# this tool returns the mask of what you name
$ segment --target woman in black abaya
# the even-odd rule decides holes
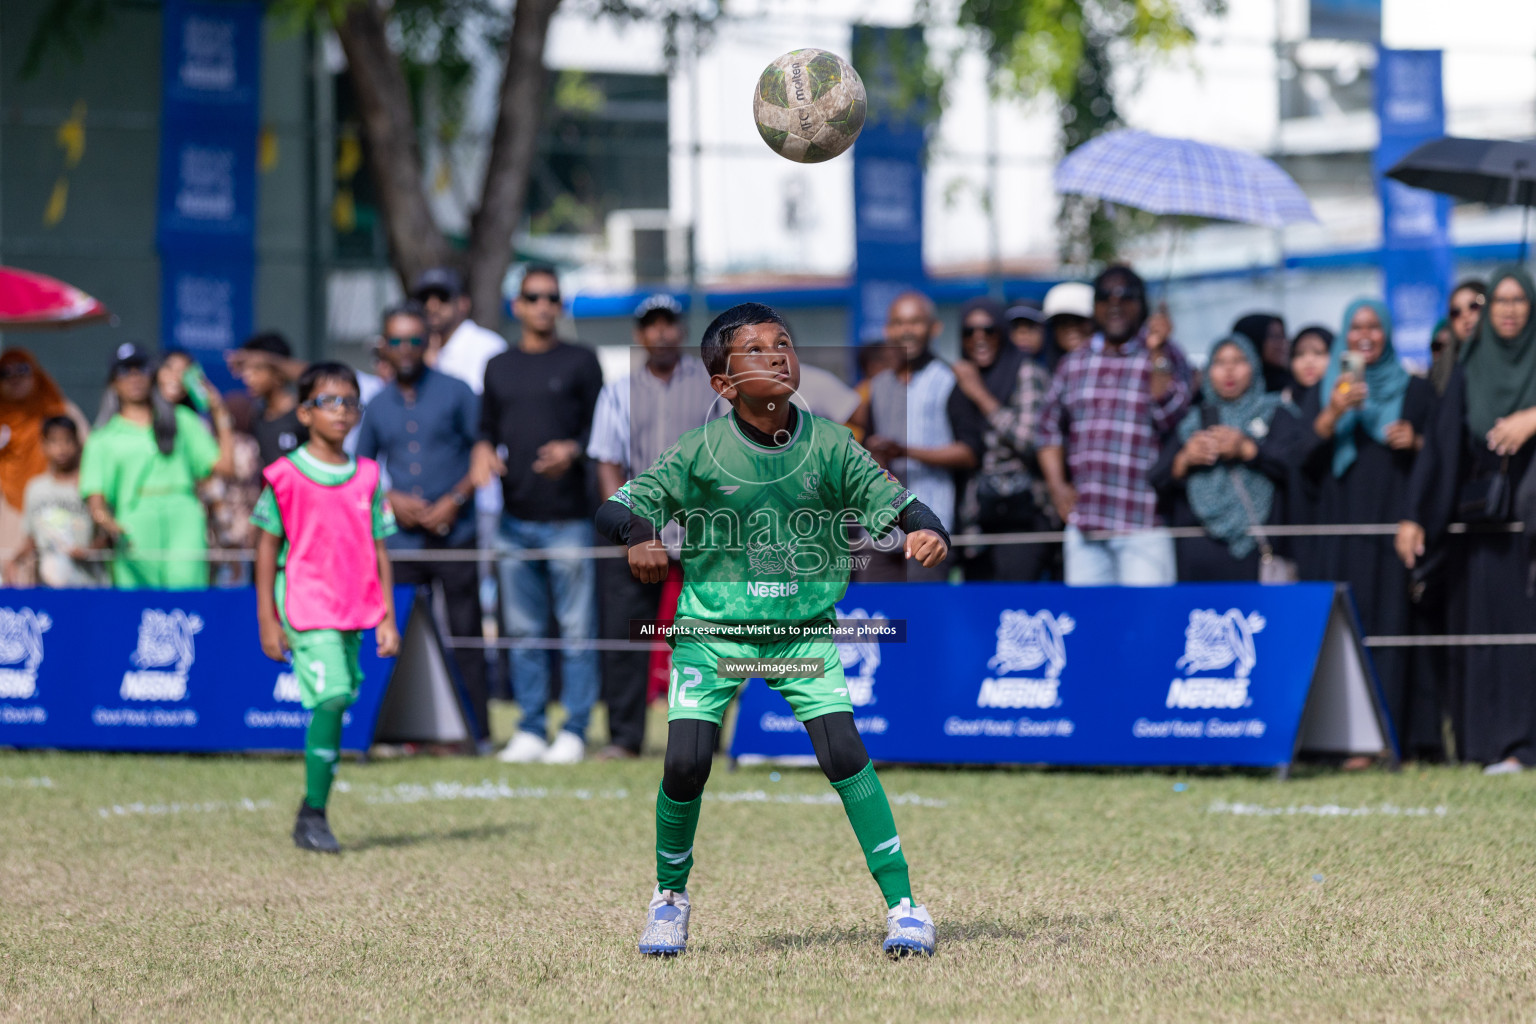
[[[1409,567],[1442,550],[1453,624],[1472,633],[1536,633],[1536,579],[1532,559],[1536,511],[1530,507],[1529,474],[1536,432],[1536,286],[1525,269],[1511,266],[1497,272],[1475,336],[1463,347],[1409,490],[1406,517],[1395,538],[1398,553]],[[1515,773],[1536,762],[1536,686],[1528,647],[1471,647],[1452,652],[1461,663],[1451,716],[1459,722],[1463,759],[1485,763],[1487,774]],[[1458,519],[1470,523],[1465,537],[1449,538],[1445,528]],[[1511,534],[1499,527],[1523,519],[1525,534]]]
[[[1317,518],[1321,524],[1380,524],[1400,521],[1407,496],[1408,482],[1437,398],[1432,385],[1401,367],[1391,340],[1391,319],[1383,303],[1363,299],[1350,305],[1334,344],[1329,369],[1303,416],[1310,416],[1318,436],[1326,441],[1312,461],[1310,474],[1317,485]],[[1313,564],[1302,567],[1303,578],[1333,580],[1349,583],[1365,635],[1405,635],[1425,632],[1411,604],[1409,574],[1397,557],[1390,536],[1324,536],[1302,549]],[[1443,760],[1441,704],[1434,675],[1420,648],[1378,648],[1371,653],[1404,759]]]

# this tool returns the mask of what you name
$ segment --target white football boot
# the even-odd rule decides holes
[[[923,905],[914,905],[908,898],[903,898],[898,904],[888,910],[887,919],[888,934],[883,944],[883,950],[895,959],[914,954],[931,956],[935,953],[936,940],[935,927],[931,916]]]
[[[660,956],[672,956],[685,952],[686,948],[690,910],[689,898],[686,891],[661,890],[657,887],[649,904],[645,927],[638,943],[639,953]]]

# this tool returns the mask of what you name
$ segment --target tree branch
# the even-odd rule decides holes
[[[471,220],[468,268],[468,282],[476,322],[494,328],[501,320],[501,284],[511,260],[513,235],[523,215],[528,183],[535,155],[547,83],[543,55],[550,21],[561,0],[518,0],[506,48],[497,118],[489,152],[480,203]]]
[[[386,33],[386,17],[377,0],[363,0],[349,4],[334,24],[348,61],[348,70],[361,110],[371,165],[387,233],[391,262],[405,289],[424,269],[449,262],[450,248],[434,220],[425,192],[423,168],[409,89],[398,57],[390,48]]]

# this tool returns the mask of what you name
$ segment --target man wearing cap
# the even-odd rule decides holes
[[[1009,325],[1009,337],[1013,345],[1032,359],[1039,359],[1044,345],[1044,326],[1045,318],[1039,305],[1029,300],[1021,300],[1008,307],[1005,313],[1005,317]]]
[[[501,558],[499,573],[506,633],[513,639],[544,639],[552,612],[563,641],[594,641],[597,629],[594,561],[578,552],[595,544],[591,514],[595,503],[587,485],[585,456],[603,373],[591,348],[562,341],[555,332],[563,309],[557,272],[547,265],[527,268],[512,308],[523,329],[518,345],[492,358],[487,365],[475,462],[477,479],[501,476],[504,502],[497,549],[511,556],[532,549],[555,553],[538,559]],[[523,714],[516,735],[499,757],[514,762],[576,763],[584,758],[586,729],[599,689],[598,653],[590,644],[561,649],[561,700],[568,715],[552,744],[546,737],[551,652],[542,649],[514,648],[511,659],[513,692]]]
[[[643,470],[687,431],[699,426],[730,408],[716,394],[695,349],[683,347],[682,306],[669,294],[655,294],[644,299],[635,309],[635,348],[631,348],[631,374],[606,384],[598,399],[587,456],[595,462],[600,498],[607,498]],[[604,699],[607,704],[610,741],[597,755],[599,759],[636,757],[640,752],[644,733],[650,653],[609,651],[603,653]],[[656,619],[664,584],[639,582],[621,558],[600,561],[603,633],[605,639],[627,639],[630,619]],[[663,542],[681,541],[675,524],[663,532]]]
[[[423,272],[416,280],[411,295],[427,312],[430,341],[425,362],[439,372],[463,381],[478,395],[484,388],[485,368],[490,359],[507,349],[507,344],[500,334],[480,325],[469,317],[472,311],[470,297],[465,293],[461,275],[450,267],[436,267]]]

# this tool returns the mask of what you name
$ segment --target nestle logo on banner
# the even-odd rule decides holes
[[[856,707],[863,707],[877,702],[873,691],[875,676],[881,662],[881,645],[873,640],[836,644],[846,683],[850,702]],[[846,613],[839,610],[835,613],[840,621],[885,621],[885,614],[878,612],[869,613],[860,607]]]
[[[236,156],[232,151],[224,147],[187,143],[180,152],[179,166],[179,184],[175,199],[175,208],[182,216],[196,220],[231,220],[236,214],[235,181]]]
[[[236,26],[228,20],[191,16],[184,22],[182,35],[183,59],[179,69],[179,76],[183,85],[199,90],[227,92],[235,87],[237,80],[237,70],[235,44]]]
[[[1048,611],[1031,614],[1023,610],[1002,610],[996,633],[996,652],[987,664],[999,677],[983,679],[977,700],[978,707],[1013,709],[1025,708],[1040,709],[1058,706],[1060,676],[1067,663],[1064,637],[1075,629],[1075,621],[1067,614],[1056,615]],[[1043,667],[1044,671],[1041,676],[1005,678],[1008,673],[1034,671]]]
[[[40,613],[28,608],[16,609],[0,608],[0,699],[28,700],[36,695],[37,670],[44,657],[42,634],[51,628],[51,618],[45,613]]]
[[[125,700],[150,701],[180,701],[187,697],[187,673],[195,659],[194,636],[203,629],[204,623],[200,616],[175,609],[170,612],[146,608],[142,613],[137,646],[129,661],[139,670],[124,672],[119,696]]]
[[[190,274],[184,274],[177,279],[175,286],[176,316],[174,335],[178,343],[191,348],[216,348],[228,347],[234,343],[233,310],[233,285],[228,279]]]
[[[296,676],[293,672],[289,671],[278,674],[273,692],[273,700],[281,702],[301,703],[301,694],[297,683]]]
[[[1265,629],[1266,621],[1257,611],[1245,616],[1235,608],[1221,614],[1212,609],[1191,611],[1185,634],[1185,653],[1176,663],[1177,668],[1187,673],[1232,671],[1232,675],[1223,677],[1187,677],[1172,680],[1166,700],[1167,708],[1206,709],[1233,709],[1250,705],[1249,677],[1256,664],[1256,650],[1253,636]]]

